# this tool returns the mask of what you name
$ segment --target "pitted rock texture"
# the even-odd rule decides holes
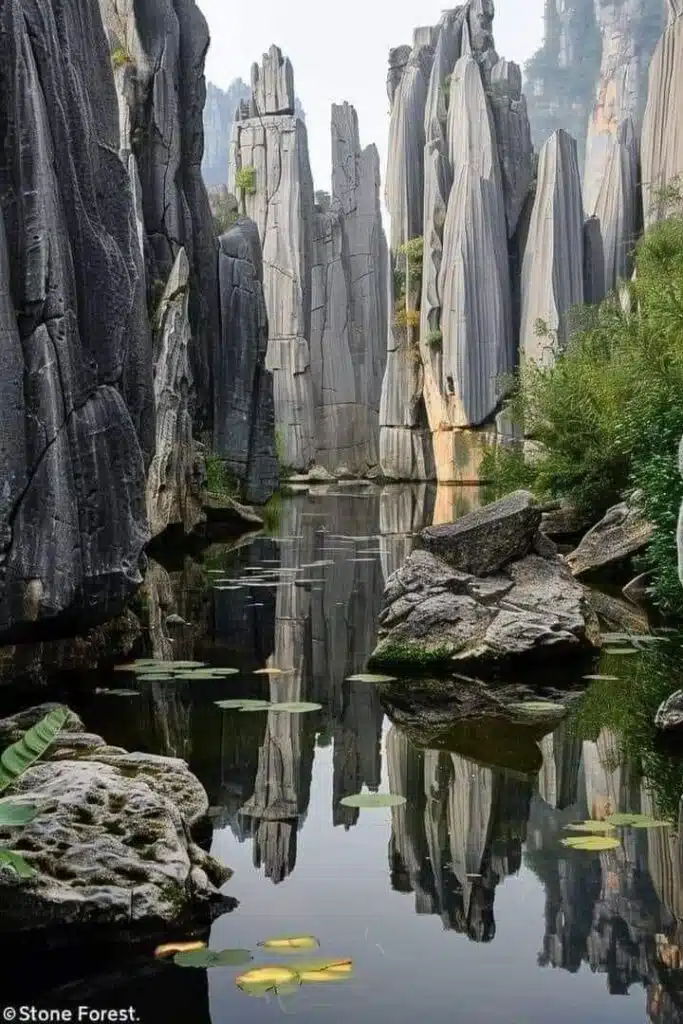
[[[567,562],[573,574],[579,576],[611,564],[617,563],[643,549],[652,537],[653,526],[645,520],[635,505],[623,502],[609,510],[601,521],[586,533],[578,547],[567,556]]]
[[[512,502],[506,500],[464,517],[456,523],[422,533],[431,550],[413,551],[403,566],[387,581],[384,610],[380,616],[379,640],[371,659],[372,666],[401,666],[426,669],[471,664],[483,670],[510,660],[553,653],[562,655],[587,653],[599,644],[599,625],[582,586],[575,581],[552,545],[538,533],[541,511],[530,503],[530,496],[520,492]],[[444,552],[448,559],[434,553],[434,549]]]
[[[71,713],[65,729],[47,753],[47,760],[33,766],[11,787],[9,802],[34,803],[40,813],[27,825],[2,830],[2,844],[19,852],[38,874],[26,882],[0,866],[0,885],[3,901],[2,930],[12,932],[66,925],[169,925],[201,913],[210,919],[235,903],[220,895],[219,888],[233,874],[193,843],[188,829],[207,814],[209,798],[184,761],[108,747],[101,737],[85,733],[82,722]],[[3,747],[40,719],[52,706],[42,705],[0,722],[0,735]]]
[[[219,268],[221,344],[217,352],[214,372],[215,392],[215,449],[225,460],[228,471],[242,485],[246,501],[265,504],[279,486],[279,472],[275,447],[273,377],[266,367],[268,339],[268,322],[263,289],[263,272],[260,240],[255,222],[244,218],[220,239]]]
[[[661,194],[667,185],[675,185],[683,171],[683,134],[680,115],[683,97],[683,0],[667,0],[668,22],[650,63],[648,97],[643,123],[641,147],[644,217],[646,226],[669,215],[670,210]]]
[[[584,227],[581,188],[575,140],[561,130],[552,135],[542,148],[539,158],[537,189],[531,217],[522,267],[521,302],[520,358],[545,366],[553,364],[556,350],[564,349],[567,338],[567,315],[573,307],[582,304],[584,296],[583,282],[584,274],[583,243]]]
[[[192,341],[188,312],[190,272],[185,250],[180,249],[155,316],[153,325],[154,343],[154,382],[156,433],[156,445],[147,480],[147,509],[153,537],[163,533],[170,525],[180,523],[188,534],[203,520],[201,501],[203,478],[202,462],[193,442],[189,400],[193,386],[189,351]]]
[[[151,340],[144,298],[144,279],[128,176],[118,157],[118,130],[113,79],[101,71],[110,58],[98,10],[81,0],[58,10],[39,0],[12,0],[0,9],[0,111],[4,141],[0,164],[4,198],[0,229],[0,341],[3,371],[0,425],[0,635],[5,640],[50,626],[99,622],[115,615],[142,579],[137,564],[149,536],[144,499],[145,474],[154,446]]]
[[[218,334],[216,258],[217,240],[201,169],[204,141],[202,117],[205,98],[204,61],[209,42],[207,23],[194,0],[98,0],[109,40],[119,105],[119,150],[131,177],[143,228],[149,299],[167,281],[180,247],[185,248],[191,271],[189,313],[193,337],[191,356],[196,399],[192,408],[193,420],[204,429],[211,428],[212,396],[211,364]]]

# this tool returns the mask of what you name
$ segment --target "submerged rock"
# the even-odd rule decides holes
[[[387,582],[384,610],[380,617],[379,642],[370,661],[376,666],[445,667],[469,663],[492,667],[511,658],[550,653],[578,654],[587,652],[599,645],[598,623],[583,587],[576,582],[551,543],[538,532],[542,512],[524,491],[464,517],[456,523],[423,531],[422,540],[429,550],[415,551]]]
[[[623,502],[609,510],[601,521],[586,534],[576,549],[567,556],[567,562],[574,576],[580,576],[584,574],[621,561],[643,549],[652,537],[653,527],[645,520],[634,504]]]
[[[38,815],[26,825],[2,829],[2,845],[19,852],[38,874],[25,880],[0,865],[3,911],[0,929],[16,933],[30,929],[49,929],[59,925],[145,927],[167,925],[200,915],[209,919],[236,904],[218,890],[233,874],[192,842],[189,829],[206,815],[209,800],[203,788],[182,760],[145,754],[129,754],[119,748],[108,747],[101,737],[85,733],[82,722],[71,712],[66,727],[48,753],[48,759],[29,768],[11,788],[9,802],[36,804]],[[0,742],[3,747],[17,738],[55,705],[43,705],[0,722]]]

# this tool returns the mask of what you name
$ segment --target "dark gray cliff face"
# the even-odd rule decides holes
[[[218,335],[217,302],[216,235],[201,172],[203,152],[203,111],[205,99],[204,62],[209,43],[208,25],[193,0],[99,0],[112,54],[119,105],[120,131],[119,149],[137,189],[138,214],[144,229],[144,245],[149,302],[153,306],[167,281],[181,246],[186,250],[190,268],[189,315],[193,338],[191,356],[195,398],[191,412],[197,427],[211,429],[211,366]]]
[[[245,218],[241,220],[226,234],[221,237],[218,258],[220,297],[221,343],[216,355],[215,371],[216,451],[226,459],[227,468],[244,486],[245,499],[264,505],[280,484],[275,444],[273,378],[265,366],[268,341],[268,321],[263,290],[263,265],[260,240],[255,222]]]
[[[34,623],[86,622],[113,615],[142,579],[137,564],[149,535],[144,497],[146,472],[154,445],[150,330],[145,307],[143,276],[128,178],[119,159],[114,82],[102,69],[109,66],[109,53],[97,7],[84,0],[7,0],[0,10],[0,174],[2,201],[0,240],[0,348],[3,371],[0,428],[0,637],[6,640],[36,633]]]

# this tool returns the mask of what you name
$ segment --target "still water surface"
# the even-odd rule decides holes
[[[236,967],[201,971],[156,965],[148,957],[89,971],[63,955],[19,989],[44,1005],[137,1006],[143,1024],[184,1020],[185,1024],[263,1024],[291,1013],[304,1022],[399,1024],[448,1021],[486,1024],[669,1023],[683,1021],[679,943],[681,894],[678,844],[667,829],[625,831],[620,849],[595,855],[561,847],[565,824],[618,810],[652,811],[651,797],[633,766],[620,759],[618,737],[606,730],[587,741],[568,722],[539,741],[539,762],[528,775],[506,757],[504,769],[495,768],[495,745],[471,761],[458,750],[422,750],[404,707],[398,726],[373,685],[345,681],[364,668],[373,645],[384,582],[411,549],[415,531],[477,503],[477,492],[433,492],[427,487],[395,487],[383,491],[343,489],[284,501],[278,538],[259,538],[235,551],[211,548],[200,563],[188,560],[173,572],[152,565],[149,592],[155,626],[148,655],[198,659],[241,669],[241,675],[221,681],[139,683],[139,697],[99,695],[72,699],[90,729],[114,744],[186,758],[209,792],[214,826],[211,852],[236,872],[226,889],[240,904],[211,927],[211,948],[250,948],[259,962],[288,962],[282,956],[265,958],[256,945],[272,935],[315,935],[323,957],[354,959],[354,976],[343,983],[305,986],[283,999],[251,999],[235,986]],[[214,701],[237,696],[318,702],[324,710],[306,715],[222,712]],[[400,808],[351,810],[339,800],[364,788],[402,794],[408,802]],[[193,625],[163,628],[171,593],[175,610]],[[289,671],[280,677],[253,674],[266,665]]]

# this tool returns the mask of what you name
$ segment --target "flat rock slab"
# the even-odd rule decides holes
[[[442,559],[455,569],[478,576],[484,576],[496,572],[508,563],[523,557],[531,551],[541,522],[542,512],[529,492],[517,491],[501,500],[470,513],[455,522],[439,526],[429,527],[422,532],[421,539],[426,550]]]
[[[70,713],[66,726],[44,759],[33,766],[3,795],[20,804],[31,803],[37,807],[38,815],[26,825],[1,829],[0,845],[21,854],[37,873],[31,879],[22,879],[6,867],[0,866],[0,934],[67,925],[98,926],[166,926],[202,915],[210,919],[235,904],[218,890],[233,874],[192,842],[189,828],[208,812],[208,795],[183,760],[126,751],[106,745],[102,738],[86,732],[78,716]],[[55,705],[42,705],[0,722],[0,738],[3,747],[44,716]]]
[[[574,576],[579,576],[619,562],[643,549],[652,537],[653,528],[641,515],[638,511],[624,502],[608,510],[604,518],[589,531],[575,550],[567,556],[567,562]]]

